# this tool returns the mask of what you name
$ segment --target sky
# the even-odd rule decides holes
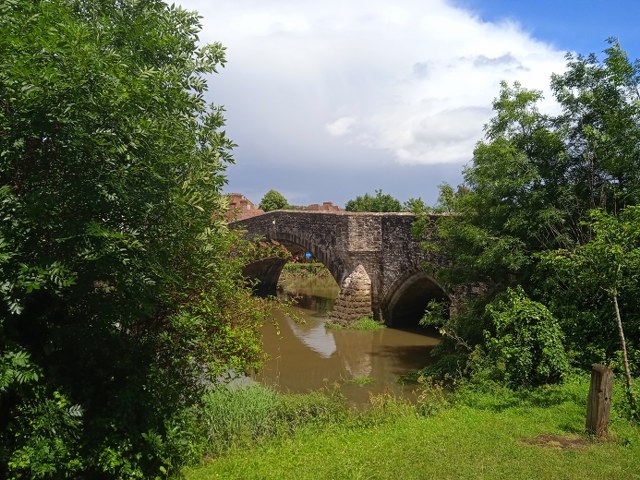
[[[226,108],[226,134],[238,145],[234,150],[235,164],[228,167],[226,193],[241,192],[256,204],[270,188],[281,192],[291,204],[300,205],[330,201],[343,206],[350,199],[379,189],[403,201],[419,197],[432,204],[437,200],[438,185],[444,182],[454,185],[461,183],[463,167],[471,162],[475,144],[482,139],[484,124],[492,117],[491,103],[498,94],[500,81],[519,82],[525,87],[543,91],[545,98],[540,108],[551,113],[557,110],[549,90],[550,74],[564,72],[566,52],[602,55],[608,37],[616,37],[632,59],[640,58],[640,30],[636,26],[640,13],[639,0],[341,0],[175,0],[178,4],[201,13],[203,26],[201,42],[221,42],[226,48],[227,65],[209,79],[209,101]]]

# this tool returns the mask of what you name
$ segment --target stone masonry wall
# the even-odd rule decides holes
[[[434,271],[445,265],[444,260],[435,254],[422,251],[419,241],[413,237],[411,229],[415,216],[410,213],[372,213],[291,211],[279,210],[229,224],[233,228],[245,229],[249,238],[258,235],[287,244],[293,244],[303,248],[326,265],[342,289],[334,310],[336,318],[356,318],[373,313],[374,318],[384,320],[387,305],[396,292],[418,275],[424,276],[424,264],[428,263]],[[434,228],[428,228],[426,240],[437,241]],[[365,302],[367,279],[368,278],[370,302]],[[437,216],[430,218],[434,226]]]
[[[342,282],[341,289],[334,305],[334,309],[331,313],[331,320],[344,324],[352,322],[366,316],[371,316],[372,312],[371,291],[371,281],[367,273],[362,265],[358,265],[354,271]]]

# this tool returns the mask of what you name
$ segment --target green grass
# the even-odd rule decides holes
[[[372,383],[373,379],[370,377],[355,377],[350,381],[353,383],[359,385],[368,385]]]
[[[365,316],[351,323],[346,324],[341,322],[335,322],[330,320],[325,323],[325,327],[329,329],[333,329],[338,330],[345,329],[361,331],[373,331],[381,329],[386,328],[384,324],[373,319],[371,317]]]
[[[278,286],[286,291],[305,291],[311,289],[316,294],[325,294],[329,298],[333,298],[337,295],[339,288],[331,274],[322,263],[286,263],[278,281]]]
[[[610,428],[611,440],[598,442],[583,435],[588,379],[584,377],[560,387],[538,389],[532,392],[512,392],[506,389],[492,388],[480,393],[477,389],[466,389],[456,394],[453,403],[446,402],[441,409],[427,409],[431,414],[426,416],[417,414],[418,409],[385,396],[374,398],[371,412],[363,414],[353,413],[344,421],[325,426],[319,423],[300,429],[296,433],[265,442],[253,449],[234,449],[227,455],[213,459],[207,465],[184,472],[188,480],[227,479],[424,479],[640,479],[640,429],[624,420],[614,407]],[[564,440],[569,441],[569,449],[557,445]],[[622,398],[622,392],[615,391],[614,401]]]
[[[249,387],[228,389],[220,388],[206,394],[203,401],[204,405],[201,421],[206,444],[204,448],[209,456],[221,455],[232,449],[245,448],[276,438],[283,438],[305,428],[318,424],[325,426],[341,421],[348,413],[341,397],[317,392],[304,395],[300,394],[280,394],[270,388],[260,385],[254,385]]]
[[[283,272],[304,272],[314,274],[330,274],[325,265],[319,262],[310,262],[306,263],[298,262],[287,262],[283,268]]]
[[[305,279],[331,279],[332,275],[323,263],[304,263],[290,262],[285,264],[281,273],[280,282],[298,282]]]

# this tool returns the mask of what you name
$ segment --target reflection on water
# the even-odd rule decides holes
[[[327,330],[322,322],[315,326],[306,330],[297,324],[295,321],[288,317],[283,317],[294,336],[301,340],[305,345],[324,358],[330,358],[336,351],[336,345],[333,334]]]
[[[281,311],[276,312],[277,329],[271,324],[265,325],[263,332],[265,349],[270,358],[255,378],[263,383],[274,386],[282,391],[302,392],[341,385],[341,391],[354,404],[368,403],[369,394],[387,391],[397,394],[409,395],[413,387],[402,386],[397,382],[400,376],[428,364],[430,349],[439,342],[438,337],[421,332],[387,328],[371,332],[326,329],[324,324],[339,289],[333,280],[319,279],[315,282],[307,282],[295,291],[285,291],[284,295],[297,296],[298,302],[294,309],[304,322],[296,321]],[[368,378],[367,383],[363,385],[362,378]]]

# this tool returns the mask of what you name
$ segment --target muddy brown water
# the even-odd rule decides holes
[[[388,328],[372,331],[334,330],[326,328],[325,323],[339,289],[332,278],[313,278],[284,287],[280,294],[288,298],[295,297],[298,301],[291,314],[282,309],[275,312],[274,323],[265,325],[263,332],[264,347],[269,359],[254,379],[280,391],[296,393],[339,388],[351,405],[362,406],[368,404],[370,395],[386,392],[411,398],[415,397],[416,385],[401,385],[398,380],[401,376],[421,368],[431,361],[430,351],[440,340],[434,332],[429,333],[419,327],[413,330]]]

